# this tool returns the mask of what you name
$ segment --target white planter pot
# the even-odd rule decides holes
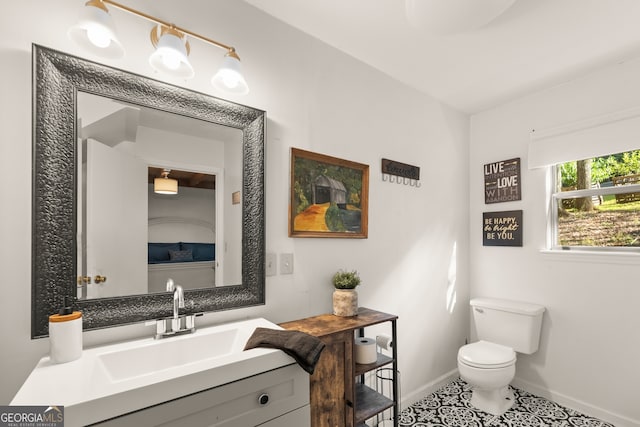
[[[358,307],[358,295],[355,289],[335,289],[333,293],[333,314],[337,316],[348,317],[357,315]]]

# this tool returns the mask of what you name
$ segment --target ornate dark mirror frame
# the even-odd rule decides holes
[[[77,198],[76,155],[77,133],[76,124],[77,92],[82,91],[243,130],[242,243],[242,285],[185,291],[189,312],[209,312],[265,304],[265,281],[264,162],[265,112],[72,56],[33,44],[33,129],[32,274],[32,339],[48,335],[48,316],[58,311],[66,296],[76,296],[76,214]],[[172,295],[167,293],[74,301],[74,308],[83,311],[83,329],[90,330],[138,322],[169,316],[172,312]]]

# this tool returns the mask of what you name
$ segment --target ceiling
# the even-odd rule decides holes
[[[405,0],[248,0],[244,1],[418,90],[430,95],[455,109],[471,114],[491,108],[535,91],[571,80],[596,68],[621,62],[640,55],[640,0],[517,0],[506,11],[484,26],[466,31],[446,34],[425,25],[411,26],[405,12]],[[440,2],[489,2],[497,0],[406,0]]]
[[[182,135],[194,137],[206,140],[242,142],[242,135],[240,130],[150,108],[132,104],[78,91],[78,118],[81,126],[80,134],[83,139],[92,138],[108,146],[113,147],[125,141],[136,143],[139,128],[144,127],[164,131],[175,135],[179,138]],[[177,179],[180,187],[188,187],[215,190],[215,175],[181,170],[171,169],[170,178]],[[163,168],[148,166],[148,182],[152,183],[155,178],[162,176]]]
[[[185,135],[202,139],[221,141],[242,141],[242,131],[237,129],[155,109],[78,91],[78,118],[82,127],[81,138],[94,138],[110,146],[114,146],[124,141],[136,142],[137,127],[145,127],[181,135]]]

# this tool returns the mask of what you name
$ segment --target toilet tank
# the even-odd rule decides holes
[[[536,352],[538,348],[544,307],[536,304],[508,300],[488,298],[475,298],[470,301],[472,309],[473,318],[479,340],[487,341],[507,346],[520,353],[529,354]]]

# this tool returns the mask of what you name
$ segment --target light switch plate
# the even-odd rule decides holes
[[[284,253],[280,254],[280,274],[293,274],[293,254],[291,253]]]
[[[277,274],[277,258],[275,253],[266,253],[265,260],[265,272],[266,276],[273,276]]]

